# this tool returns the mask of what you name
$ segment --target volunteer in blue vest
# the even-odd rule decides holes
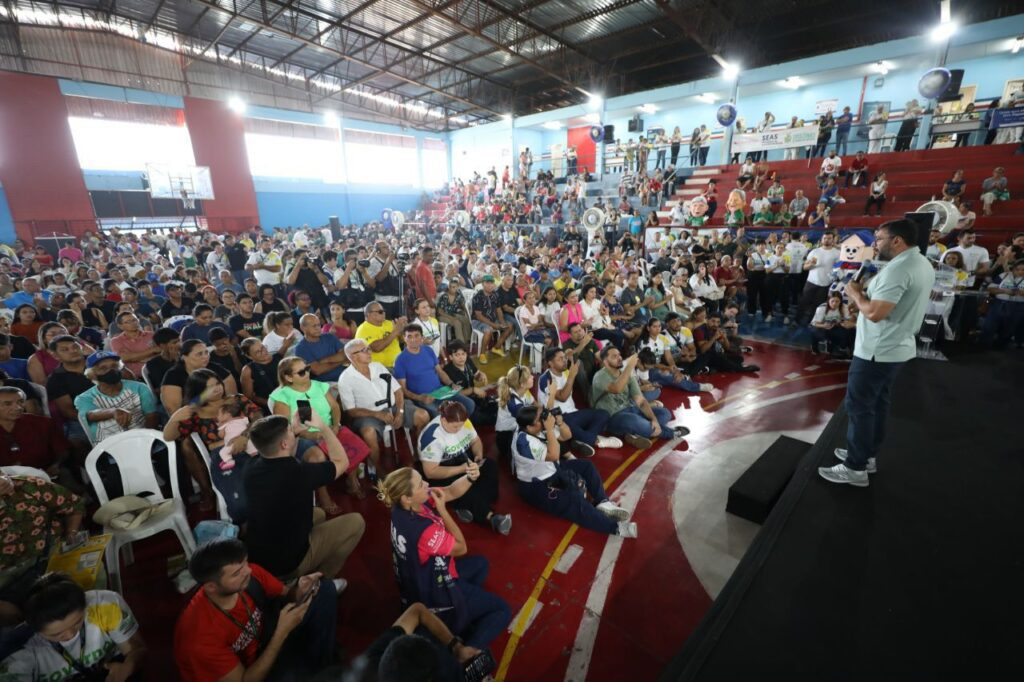
[[[510,514],[496,514],[492,508],[499,495],[497,467],[494,462],[483,457],[483,445],[462,404],[451,400],[440,402],[438,415],[421,430],[419,441],[419,457],[424,475],[431,485],[441,487],[454,483],[472,467],[479,469],[480,475],[472,487],[451,504],[459,520],[490,525],[492,529],[504,535],[510,532],[512,521]]]
[[[468,548],[464,535],[447,508],[447,504],[465,494],[480,476],[480,468],[472,462],[464,474],[451,485],[433,489],[413,468],[405,467],[391,472],[378,486],[378,497],[391,511],[391,539],[394,565],[403,609],[416,602],[422,602],[437,615],[464,644],[477,649],[485,649],[503,633],[511,620],[511,612],[507,602],[481,587],[489,571],[488,559],[478,556],[467,556]]]
[[[935,279],[934,269],[919,247],[916,223],[906,218],[885,222],[875,231],[875,250],[885,265],[870,281],[865,292],[861,282],[852,281],[845,286],[845,293],[859,308],[853,356],[848,375],[845,405],[848,417],[847,449],[837,448],[834,453],[841,462],[834,467],[819,467],[819,474],[830,482],[865,487],[869,485],[869,475],[877,472],[876,459],[883,445],[890,406],[891,388],[899,371],[908,360],[916,357],[916,335],[921,327]]]
[[[515,435],[512,449],[513,469],[517,479],[520,496],[530,505],[588,529],[629,538],[637,538],[637,523],[628,521],[629,513],[609,500],[597,471],[592,463],[568,455],[563,459],[560,454],[559,438],[565,438],[568,428],[564,422],[558,425],[554,414],[542,411],[536,404],[520,409],[516,417],[518,429]]]

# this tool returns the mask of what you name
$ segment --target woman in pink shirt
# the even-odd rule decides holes
[[[345,309],[340,303],[332,302],[329,307],[330,313],[330,321],[322,327],[322,333],[333,334],[337,338],[343,342],[354,338],[356,326],[353,321],[344,318]]]
[[[566,292],[565,303],[562,307],[559,314],[559,341],[564,344],[570,337],[568,330],[570,325],[574,323],[582,323],[584,320],[584,315],[582,307],[579,302],[579,293],[576,289]]]

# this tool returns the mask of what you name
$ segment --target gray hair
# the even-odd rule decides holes
[[[383,307],[379,301],[373,300],[366,304],[363,309],[363,315],[369,315],[371,306],[379,306]]]
[[[369,345],[365,339],[352,339],[345,344],[344,349],[346,356],[351,361],[356,353],[362,350],[363,347],[369,347]]]

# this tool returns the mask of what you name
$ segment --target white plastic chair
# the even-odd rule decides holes
[[[159,387],[154,387],[149,374],[148,367],[144,364],[141,371],[141,377],[145,383],[150,389],[154,394],[154,395],[158,397],[159,391]]]
[[[179,495],[176,442],[164,442],[161,432],[151,429],[136,429],[107,438],[92,449],[86,459],[85,467],[100,505],[107,503],[110,499],[96,466],[98,459],[105,453],[110,455],[116,462],[121,479],[124,496],[146,492],[151,493],[145,498],[154,503],[166,500],[160,489],[150,456],[154,443],[160,442],[166,445],[174,509],[172,513],[154,521],[148,521],[131,530],[121,530],[105,527],[103,532],[112,534],[112,538],[106,549],[105,559],[112,589],[123,593],[120,574],[120,556],[122,547],[129,547],[132,542],[146,538],[168,530],[174,532],[188,557],[195,551],[195,542],[185,512],[185,506]]]
[[[397,452],[397,442],[394,435],[394,428],[389,425],[385,425],[382,439],[385,447],[392,448]],[[414,460],[418,460],[418,452],[415,448],[412,440],[410,430],[403,427],[403,429],[409,450]]]
[[[198,433],[193,432],[190,437],[196,450],[198,456],[206,468],[212,483],[211,459],[209,450]],[[226,521],[232,521],[227,510],[226,501],[219,489],[211,484],[216,498],[218,514],[220,519]]]
[[[97,445],[90,429],[90,425],[85,412],[79,412],[78,416],[78,420],[86,436],[89,441],[90,445],[95,446]]]
[[[40,397],[42,411],[44,416],[50,417],[51,414],[48,402],[48,395],[45,386],[32,382],[28,382]]]
[[[519,313],[522,307],[516,309],[516,313],[514,314],[515,322],[519,330],[522,340],[520,347],[519,358],[517,364],[522,365],[523,357],[525,351],[528,347],[530,352],[532,371],[539,374],[542,370],[543,357],[545,352],[545,346],[543,342],[527,342],[525,339],[527,332],[520,318]]]
[[[472,349],[474,342],[477,347],[477,357],[481,356],[484,345],[484,339],[485,333],[471,326],[472,338],[471,336],[470,352],[472,355]],[[472,323],[473,318],[472,305],[471,301],[468,299],[465,301],[467,313]]]

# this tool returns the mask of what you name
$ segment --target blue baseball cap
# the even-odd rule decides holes
[[[103,360],[112,359],[121,360],[120,356],[115,352],[106,350],[102,350],[92,353],[87,357],[86,364],[87,370],[92,368]]]

